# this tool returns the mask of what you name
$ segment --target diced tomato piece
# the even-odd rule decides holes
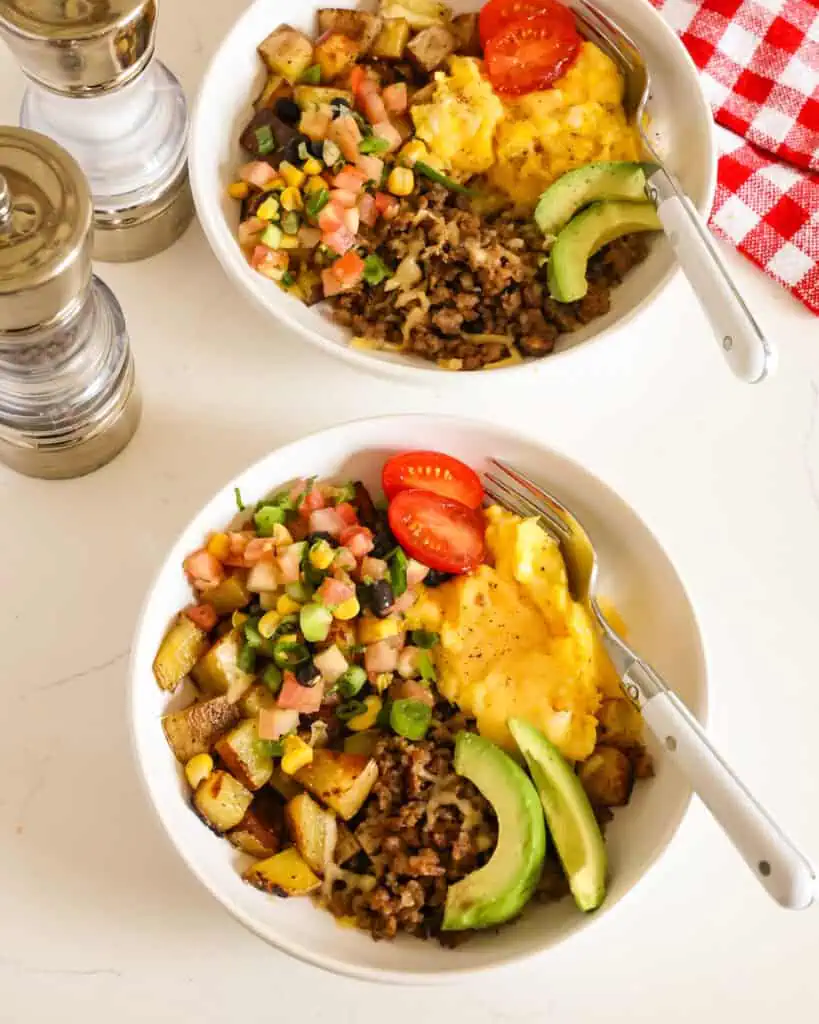
[[[367,79],[367,75],[365,69],[361,65],[357,64],[352,68],[350,75],[350,86],[355,96],[358,94],[363,84]]]
[[[222,563],[213,555],[205,549],[200,549],[187,557],[183,563],[183,569],[194,584],[200,589],[210,588],[221,582],[225,575]]]
[[[332,113],[329,107],[319,107],[319,108],[305,111],[301,117],[299,130],[311,140],[320,141],[326,138],[332,118]]]
[[[321,231],[316,228],[307,225],[303,225],[299,228],[298,237],[300,246],[306,248],[313,248],[317,246],[321,239]]]
[[[333,274],[331,269],[324,269],[321,274],[324,297],[329,298],[345,290],[340,280]]]
[[[294,544],[282,549],[278,554],[276,558],[276,564],[283,584],[299,582],[301,559],[301,550]]]
[[[192,605],[185,609],[185,615],[199,628],[207,632],[214,628],[218,621],[218,615],[211,604],[204,604]]]
[[[364,260],[354,251],[349,251],[332,265],[333,274],[341,281],[343,287],[348,288],[353,287],[361,278],[364,268]],[[342,523],[344,522],[337,506],[335,511]]]
[[[239,179],[260,189],[265,189],[277,176],[277,171],[269,164],[263,161],[255,161],[242,166],[239,171]]]
[[[345,226],[354,234],[358,232],[360,224],[360,215],[357,206],[349,209],[345,210],[344,219]]]
[[[402,137],[398,131],[386,117],[385,119],[373,124],[373,132],[375,136],[385,141],[389,144],[388,152],[392,152],[399,148],[402,142]]]
[[[298,506],[298,512],[303,518],[308,519],[313,512],[324,507],[325,503],[325,499],[321,491],[320,487],[314,485],[304,494]]]
[[[345,209],[349,209],[355,207],[357,203],[358,197],[357,191],[352,191],[341,188],[337,188],[330,191],[330,201],[335,203]]]
[[[357,559],[361,559],[372,551],[374,546],[373,535],[369,529],[361,526],[353,526],[345,530],[340,537],[340,543],[350,549]]]
[[[388,112],[396,114],[404,113],[408,106],[408,96],[406,83],[400,82],[386,87],[383,92],[383,98],[384,104]]]
[[[299,724],[299,711],[287,708],[272,707],[274,708],[263,708],[259,711],[257,730],[259,739],[275,741],[297,729]]]
[[[347,160],[353,162],[359,154],[359,147],[362,137],[359,127],[352,115],[343,115],[332,122],[328,130],[328,138],[336,143]]]
[[[327,606],[332,608],[342,604],[351,598],[355,596],[355,588],[353,584],[346,581],[327,576],[322,582],[316,593],[317,599]]]
[[[368,179],[365,173],[357,167],[349,163],[337,174],[333,180],[333,184],[335,189],[347,190],[356,193],[360,192]]]
[[[360,95],[360,102],[367,119],[374,125],[388,120],[388,114],[384,103],[377,91],[377,87],[374,84],[371,91],[366,91],[363,89]]]
[[[322,242],[335,252],[342,255],[354,246],[356,239],[355,234],[348,229],[345,225],[343,225],[332,232],[325,232],[322,237]]]
[[[390,220],[395,217],[399,209],[399,200],[395,197],[387,193],[381,192],[376,192],[374,196],[377,210],[385,220]]]
[[[364,193],[359,200],[358,207],[361,222],[370,227],[374,226],[377,220],[378,212],[374,197],[368,193]]]
[[[352,526],[358,524],[358,515],[354,506],[348,502],[342,502],[335,506],[337,512],[347,526]],[[363,269],[363,260],[362,262],[362,271]]]
[[[238,234],[239,245],[245,248],[256,245],[261,234],[266,229],[266,223],[258,217],[251,217],[239,225]]]
[[[254,534],[248,531],[227,533],[230,543],[230,550],[228,556],[222,560],[225,565],[236,567],[245,567],[244,553],[250,540],[254,538]]]
[[[254,248],[251,258],[251,264],[256,271],[278,280],[288,267],[288,258],[285,252],[271,249],[262,245],[258,245]]]
[[[365,154],[359,154],[356,160],[356,165],[366,176],[366,180],[372,181],[378,183],[381,181],[384,167],[384,161],[377,157]]]
[[[326,533],[333,537],[339,536],[343,529],[345,524],[338,514],[336,509],[332,507],[325,507],[314,512],[310,515],[309,524],[310,533]],[[355,255],[353,252],[346,255]],[[346,256],[341,258],[346,260]]]
[[[247,545],[244,554],[244,561],[246,566],[252,566],[263,560],[272,561],[275,553],[275,545],[273,539],[269,537],[254,537]]]
[[[284,671],[283,684],[277,700],[278,708],[294,710],[306,714],[315,713],[320,709],[324,694],[323,683],[318,683],[312,687],[301,686],[292,672]]]
[[[343,226],[343,216],[344,208],[335,202],[331,201],[320,211],[318,218],[318,223],[320,230],[324,233],[331,233]]]

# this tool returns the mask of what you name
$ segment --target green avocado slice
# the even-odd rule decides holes
[[[635,162],[615,161],[602,161],[589,164],[565,173],[547,189],[541,195],[534,212],[534,220],[545,235],[557,235],[561,230],[580,209],[595,201],[616,200],[645,201],[646,180],[643,165]]]
[[[573,218],[558,235],[550,252],[547,274],[549,290],[553,299],[565,303],[581,300],[589,289],[586,275],[589,258],[601,248],[620,236],[637,232],[662,230],[662,226],[653,204],[649,202],[612,201],[595,203]]]
[[[455,771],[470,780],[490,802],[497,816],[499,829],[498,843],[488,863],[448,889],[442,928],[447,932],[496,926],[517,915],[529,900],[539,879],[546,850],[546,836],[543,816],[537,792],[529,778],[517,763],[493,743],[473,733],[462,731],[456,736]]]
[[[595,910],[603,902],[606,891],[607,856],[604,840],[588,798],[576,774],[557,748],[537,729],[524,719],[509,719],[508,725],[513,736],[525,758],[538,790],[548,826],[578,908],[583,911]]]

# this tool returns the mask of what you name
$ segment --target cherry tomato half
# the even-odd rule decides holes
[[[479,21],[479,32],[482,44],[486,46],[487,42],[509,23],[547,15],[558,21],[563,21],[573,26],[575,21],[569,9],[555,0],[491,0],[480,10]]]
[[[458,501],[472,509],[479,508],[483,499],[483,489],[477,474],[468,466],[451,456],[433,451],[411,451],[392,457],[385,463],[382,473],[382,485],[385,494],[389,501],[400,491],[408,489],[422,489]]]
[[[427,491],[413,489],[400,491],[390,503],[388,511],[389,525],[399,544],[411,557],[434,570],[449,573],[466,573],[477,567],[484,559],[484,531],[482,514],[458,502]]]
[[[488,76],[498,94],[518,95],[546,88],[562,75],[577,55],[581,40],[574,24],[546,16],[508,23],[485,46],[485,59]]]

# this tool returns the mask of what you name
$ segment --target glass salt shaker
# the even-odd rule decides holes
[[[21,107],[21,125],[52,137],[76,159],[89,181],[94,209],[94,257],[103,261],[127,262],[151,256],[168,247],[183,233],[194,215],[187,163],[188,110],[182,87],[170,71],[153,56],[158,0],[6,0],[0,4],[0,30],[29,80]]]
[[[119,303],[106,285],[92,274],[92,205],[88,187],[78,163],[50,139],[25,129],[0,127],[0,461],[18,472],[35,477],[65,478],[83,475],[107,463],[124,448],[134,434],[140,418],[140,405],[126,326]]]

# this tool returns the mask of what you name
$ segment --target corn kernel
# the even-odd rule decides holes
[[[391,618],[378,619],[369,617],[361,620],[358,625],[359,641],[364,644],[372,644],[399,634],[399,624],[397,619]]]
[[[349,729],[355,732],[360,732],[373,727],[382,708],[383,703],[380,697],[372,695],[364,699],[366,710],[362,712],[348,721],[347,725]]]
[[[299,248],[300,244],[298,236],[285,234],[282,237],[279,248],[283,250],[291,249],[290,250]]]
[[[216,558],[222,560],[226,559],[230,553],[230,540],[225,533],[215,533],[209,539],[207,545],[207,551]]]
[[[233,628],[238,629],[242,627],[249,617],[246,613],[237,610],[233,612],[231,619],[231,624]]]
[[[380,673],[375,676],[374,682],[374,686],[378,693],[380,694],[389,688],[393,680],[393,675],[389,672],[384,673]]]
[[[320,174],[323,169],[323,163],[319,160],[313,157],[312,157],[305,161],[302,168],[305,174],[309,176],[315,176]]]
[[[284,738],[283,747],[284,751],[281,762],[281,769],[286,774],[291,775],[312,762],[313,758],[313,748],[296,735],[289,735]]]
[[[413,191],[415,183],[414,173],[409,169],[401,167],[395,167],[390,173],[387,184],[388,191],[396,196],[408,196]]]
[[[291,545],[294,542],[289,530],[282,524],[277,523],[273,525],[272,537],[273,543],[277,548]]]
[[[327,569],[332,563],[335,557],[335,551],[326,540],[320,540],[311,547],[309,555],[309,560],[312,566],[319,570]]]
[[[304,183],[306,176],[304,172],[287,161],[283,161],[279,167],[279,173],[285,181],[288,186],[299,187]]]
[[[299,611],[301,607],[299,603],[286,594],[282,594],[277,600],[276,609],[283,616],[295,613]]]
[[[256,214],[259,218],[268,222],[278,219],[280,214],[280,202],[275,196],[271,196],[259,205]]]
[[[312,178],[308,178],[304,186],[304,191],[310,196],[317,192],[323,192],[327,187],[327,183],[324,179],[315,174]]]
[[[339,620],[346,621],[353,619],[360,613],[360,605],[358,599],[354,596],[345,601],[333,609],[333,617]]]
[[[266,592],[261,592],[258,596],[259,605],[264,612],[274,610],[277,602],[277,596],[274,592],[268,591]]]
[[[185,765],[185,775],[190,786],[195,789],[210,775],[214,767],[214,762],[210,755],[203,753],[194,756]]]
[[[299,641],[299,637],[298,633],[283,633],[279,638],[283,644],[297,644]]]
[[[427,148],[423,141],[415,139],[406,144],[400,151],[399,156],[399,160],[404,166],[411,167],[419,160],[423,159],[426,162],[428,154]]]
[[[272,637],[282,618],[280,614],[276,611],[269,611],[259,619],[258,630],[261,636],[266,639]]]
[[[289,211],[302,211],[304,206],[302,195],[298,188],[292,186],[285,189],[281,194],[281,203],[284,210]]]
[[[250,189],[248,183],[243,181],[238,181],[231,184],[228,188],[228,193],[230,197],[239,200],[245,199],[249,194]]]
[[[280,192],[287,187],[287,184],[281,175],[276,175],[268,184],[264,190],[266,192],[276,191]]]

